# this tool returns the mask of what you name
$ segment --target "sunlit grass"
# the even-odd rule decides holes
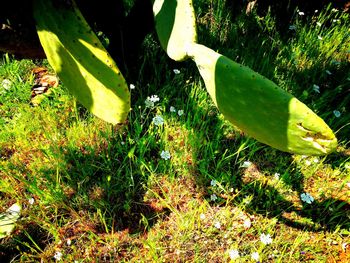
[[[8,56],[3,56],[0,67],[0,213],[16,202],[22,204],[21,218],[11,236],[0,240],[0,258],[2,262],[51,262],[61,258],[62,262],[172,262],[226,262],[232,260],[239,262],[349,262],[350,194],[349,118],[348,69],[349,57],[347,49],[349,40],[347,15],[334,12],[330,9],[308,18],[295,16],[292,25],[296,26],[287,42],[274,30],[276,22],[271,14],[264,17],[242,15],[234,19],[222,8],[224,1],[218,1],[218,10],[202,8],[198,16],[202,41],[224,54],[270,78],[305,102],[322,117],[336,132],[340,142],[337,152],[325,157],[311,157],[286,154],[259,143],[228,123],[214,106],[192,62],[174,63],[169,60],[151,35],[145,42],[144,57],[140,58],[140,70],[133,76],[127,76],[128,82],[136,87],[131,90],[132,110],[126,123],[114,127],[92,116],[60,85],[36,107],[30,105],[31,89],[33,82],[32,69],[37,64],[27,60],[17,61]],[[153,95],[160,97],[151,105],[145,102]],[[4,79],[11,81],[10,88],[1,84]],[[223,31],[218,31],[216,25],[223,21]],[[153,119],[159,115],[163,120],[157,124]],[[261,43],[258,52],[255,43]],[[318,84],[320,93],[313,88]],[[333,110],[339,110],[338,118]]]

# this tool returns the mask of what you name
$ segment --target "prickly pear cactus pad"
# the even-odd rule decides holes
[[[153,6],[153,11],[155,19],[155,25],[157,33],[161,46],[167,53],[169,57],[176,61],[182,61],[187,59],[188,57],[185,50],[185,46],[189,43],[193,43],[197,42],[197,35],[194,11],[191,0],[155,0]]]
[[[130,108],[130,96],[127,85],[120,71],[84,18],[73,0],[34,0],[34,16],[40,41],[49,62],[64,84],[81,103],[91,112],[102,119],[113,124],[123,122],[126,118]]]
[[[337,139],[326,123],[304,104],[269,80],[250,69],[237,63],[225,57],[202,45],[196,44],[187,47],[188,55],[195,61],[209,93],[214,102],[222,114],[232,123],[244,131],[249,135],[266,144],[283,151],[299,154],[310,155],[323,155],[334,151],[337,145]]]

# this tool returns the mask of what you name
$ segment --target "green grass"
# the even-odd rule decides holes
[[[276,22],[271,12],[260,18],[256,13],[234,17],[223,8],[225,1],[219,1],[213,6],[198,1],[198,18],[200,42],[250,67],[274,81],[304,102],[324,119],[337,134],[339,145],[337,152],[325,157],[311,157],[286,154],[255,141],[227,122],[214,106],[193,63],[189,62],[176,63],[167,58],[153,35],[147,36],[137,72],[125,78],[136,87],[132,91],[132,110],[126,124],[114,127],[92,116],[68,93],[62,83],[35,108],[30,103],[33,76],[30,71],[37,65],[48,66],[46,61],[17,61],[6,55],[0,60],[0,84],[6,79],[10,81],[10,87],[0,86],[0,213],[16,202],[22,204],[21,216],[12,235],[0,241],[0,262],[55,262],[54,255],[58,252],[62,253],[62,262],[181,262],[226,262],[230,260],[229,251],[237,249],[241,255],[237,262],[250,262],[252,252],[259,252],[261,262],[349,262],[350,236],[350,172],[349,125],[350,43],[348,15],[334,12],[329,8],[312,17],[301,17],[296,14],[292,24],[297,28],[284,32],[275,32]],[[158,95],[161,100],[148,109],[144,101],[151,95]],[[301,200],[301,193],[309,193],[314,199],[314,203],[308,204]],[[261,234],[270,234],[273,243],[265,245],[260,240]],[[151,120],[157,115],[162,116],[164,124],[157,127]],[[171,157],[168,161],[161,158],[161,151],[169,151]],[[169,110],[171,106],[184,111],[183,116]],[[340,118],[334,115],[333,110],[339,110]],[[314,85],[319,85],[320,93],[315,92]],[[175,74],[172,69],[179,69],[181,74]]]

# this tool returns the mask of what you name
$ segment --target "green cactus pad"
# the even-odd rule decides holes
[[[48,60],[50,64],[68,89],[87,109],[98,117],[110,123],[115,124],[125,121],[130,108],[130,96],[127,85],[120,71],[84,18],[73,0],[57,1],[51,0],[34,0],[34,15],[36,22],[38,35]]]
[[[153,11],[155,19],[155,25],[158,37],[162,47],[167,53],[169,57],[176,61],[182,61],[187,59],[188,57],[186,53],[185,46],[189,43],[193,43],[197,42],[197,35],[194,11],[191,0],[155,0],[153,6]]]
[[[337,139],[326,123],[304,104],[269,80],[245,66],[240,65],[225,57],[202,45],[196,44],[187,47],[188,54],[195,62],[206,85],[208,92],[216,105],[225,118],[251,136],[261,142],[283,151],[299,154],[308,155],[323,155],[334,151],[337,145]]]

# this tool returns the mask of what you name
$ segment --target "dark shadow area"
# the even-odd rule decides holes
[[[32,241],[34,240],[37,246],[36,249],[44,249],[53,238],[49,232],[45,231],[42,227],[37,224],[33,222],[29,224],[21,226],[26,230],[19,234],[12,237],[5,238],[0,241],[0,262],[6,263],[9,262],[13,262],[21,256],[21,253],[32,252],[32,249],[27,246],[29,243],[32,247],[34,246]]]

